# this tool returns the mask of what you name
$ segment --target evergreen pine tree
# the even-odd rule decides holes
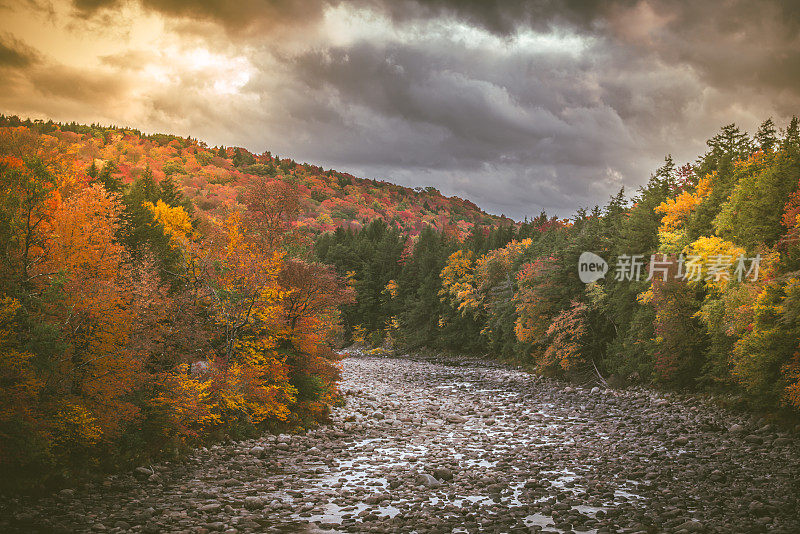
[[[793,116],[788,126],[782,143],[782,147],[790,151],[794,151],[795,152],[800,151],[800,127],[797,116]]]
[[[771,153],[777,142],[776,129],[772,119],[768,117],[760,126],[755,136],[755,139],[759,147],[766,153]]]
[[[183,195],[173,176],[169,175],[162,179],[159,185],[161,190],[160,198],[167,204],[171,206],[180,206],[182,203]]]
[[[94,183],[96,180],[98,176],[99,172],[96,165],[95,161],[93,160],[88,170],[87,169],[87,174],[90,178],[90,183]]]
[[[104,165],[97,179],[98,182],[110,193],[121,194],[124,188],[121,178],[114,175],[119,172],[119,170],[116,164],[111,161],[107,161]]]

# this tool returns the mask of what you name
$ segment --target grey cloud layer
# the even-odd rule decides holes
[[[435,185],[447,193],[469,198],[486,209],[520,218],[546,209],[567,217],[578,207],[602,203],[624,184],[629,190],[644,182],[667,152],[680,160],[694,157],[720,125],[734,121],[749,129],[771,114],[779,123],[800,110],[800,19],[796,2],[731,0],[723,4],[674,0],[655,2],[616,0],[601,1],[351,0],[244,0],[233,3],[222,0],[139,0],[144,9],[169,16],[168,27],[187,41],[246,58],[253,71],[248,82],[229,98],[208,96],[215,74],[174,66],[169,86],[143,87],[135,82],[153,52],[135,49],[102,58],[103,72],[48,65],[18,38],[0,39],[0,67],[10,71],[3,107],[46,113],[66,119],[132,121],[130,114],[120,118],[113,105],[128,98],[138,106],[133,125],[150,131],[164,129],[208,139],[212,143],[239,144],[364,175],[415,185]],[[336,41],[320,38],[327,8],[363,10],[386,22],[385,33]],[[72,0],[79,21],[112,17],[121,0]],[[82,107],[96,106],[102,117],[63,116]],[[288,31],[296,43],[311,35],[306,46],[283,46]],[[453,36],[466,27],[479,39]]]
[[[567,215],[577,206],[603,201],[623,185],[639,184],[665,153],[660,123],[680,120],[683,110],[671,101],[691,101],[699,89],[696,80],[681,77],[668,67],[641,72],[639,63],[622,60],[598,42],[581,55],[541,53],[535,50],[474,50],[446,41],[418,43],[357,43],[349,47],[310,52],[288,60],[294,86],[309,97],[289,104],[287,114],[304,120],[282,125],[291,133],[299,128],[328,133],[309,140],[304,150],[324,161],[372,175],[387,175],[411,185],[424,185],[426,180],[450,192],[474,199],[484,207],[519,217],[536,213],[543,208]],[[636,80],[638,87],[621,86],[622,77]],[[313,114],[302,111],[306,101],[315,101]],[[670,95],[670,101],[662,101],[663,93]]]

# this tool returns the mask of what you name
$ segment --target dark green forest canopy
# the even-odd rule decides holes
[[[357,294],[356,303],[342,309],[347,339],[369,344],[473,352],[529,364],[542,373],[582,380],[598,373],[616,383],[645,382],[672,388],[718,391],[740,395],[751,407],[800,409],[800,362],[798,352],[800,243],[797,217],[800,212],[800,139],[796,117],[780,131],[767,119],[753,137],[728,124],[708,142],[708,151],[694,162],[678,167],[669,156],[646,184],[628,198],[621,191],[604,206],[578,212],[570,221],[542,215],[532,221],[476,230],[463,240],[428,228],[412,239],[376,220],[360,230],[322,234],[315,242],[315,255],[349,278]],[[657,260],[700,259],[705,263],[698,279],[647,279],[653,254]],[[584,284],[578,278],[578,258],[587,250],[607,260],[610,271],[596,283]],[[616,266],[633,258],[638,262],[638,280],[623,276]],[[736,271],[740,257],[746,270]],[[754,274],[752,257],[761,270]]]

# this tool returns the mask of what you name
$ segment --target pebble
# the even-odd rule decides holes
[[[439,488],[442,484],[436,478],[431,475],[426,473],[419,474],[419,480],[421,484],[427,487],[432,488]]]

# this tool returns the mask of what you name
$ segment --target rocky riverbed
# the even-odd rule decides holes
[[[135,471],[37,501],[13,500],[0,504],[0,532],[420,532],[800,532],[800,438],[748,417],[734,414],[694,401],[647,391],[619,391],[572,387],[478,360],[353,357],[343,361],[346,406],[335,411],[332,425],[300,435],[271,436],[199,450],[186,460],[139,468]]]

